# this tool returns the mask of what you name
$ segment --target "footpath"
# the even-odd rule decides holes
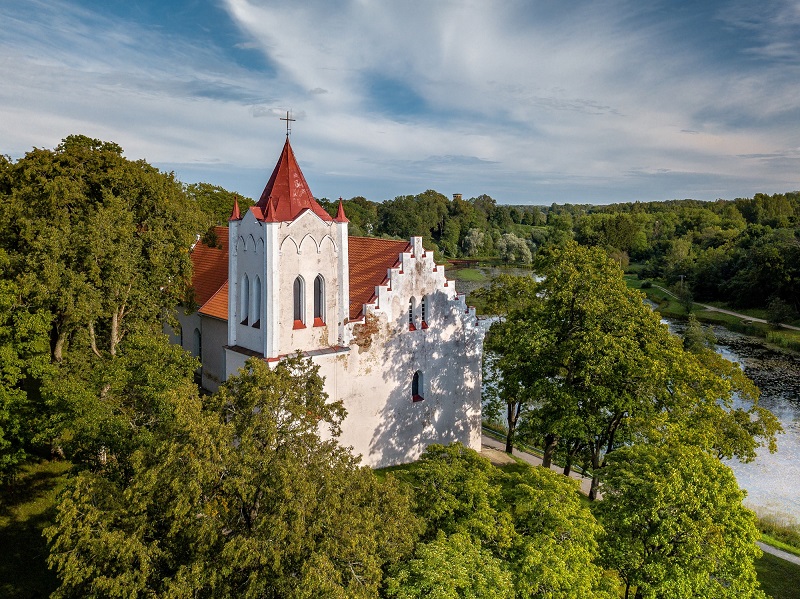
[[[733,311],[712,306],[696,302],[693,302],[694,304],[702,307],[707,311],[718,312],[736,317],[746,321],[756,322],[766,324],[771,324],[765,319],[757,318]],[[654,287],[669,295],[677,300],[680,300],[674,293],[663,287],[655,284],[652,285]],[[777,323],[779,327],[797,331],[800,331],[800,327],[781,323]]]
[[[481,454],[495,464],[500,465],[514,462],[513,458],[509,457],[504,451],[506,443],[486,435],[482,435],[482,449]],[[800,557],[758,541],[758,546],[766,553],[800,566]],[[543,461],[539,456],[514,449],[512,455],[532,465],[541,466]],[[591,485],[591,479],[573,471],[570,476],[574,479],[579,481],[582,494],[588,495]],[[556,466],[551,466],[551,470],[561,473],[563,469]]]
[[[482,455],[494,463],[499,464],[512,463],[513,461],[505,452],[505,443],[487,435],[482,435]],[[542,466],[542,458],[536,455],[514,449],[512,455],[532,465],[538,466]],[[570,475],[571,478],[579,481],[581,491],[584,495],[588,495],[591,487],[591,479],[573,471]],[[563,468],[557,466],[551,465],[551,470],[559,473],[563,473]]]

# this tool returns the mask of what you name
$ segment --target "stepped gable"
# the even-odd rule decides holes
[[[217,239],[217,247],[211,247],[201,242],[196,243],[191,253],[191,258],[193,266],[192,285],[194,292],[194,299],[197,305],[202,306],[207,302],[228,282],[228,227],[220,226],[214,228]],[[227,308],[225,316],[227,319]]]
[[[387,270],[399,264],[399,254],[404,252],[411,251],[411,243],[404,241],[359,237],[348,237],[349,248],[350,314],[350,320],[357,320],[363,316],[363,305],[371,302],[375,292],[375,287],[382,284],[387,276]]]
[[[307,209],[311,210],[324,221],[334,220],[319,204],[314,198],[297,162],[287,136],[283,150],[272,174],[256,205],[265,216],[261,220],[272,222],[292,221],[298,217],[300,213]]]

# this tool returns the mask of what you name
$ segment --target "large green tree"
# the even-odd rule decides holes
[[[753,560],[761,554],[756,544],[760,536],[755,524],[755,515],[741,505],[744,495],[729,468],[700,448],[676,445],[651,446],[639,445],[622,449],[613,454],[603,475],[603,500],[596,504],[596,512],[605,529],[601,553],[605,565],[617,571],[625,583],[625,598],[692,597],[709,599],[760,598],[766,597],[758,588]]]
[[[125,160],[118,145],[82,136],[69,136],[54,150],[33,149],[17,162],[4,165],[3,200],[0,204],[0,246],[10,257],[9,271],[32,308],[51,313],[51,349],[54,360],[61,361],[69,344],[101,354],[115,354],[120,343],[128,332],[160,322],[164,312],[184,299],[191,268],[188,250],[200,225],[197,212],[172,174],[162,173],[145,162]]]
[[[609,580],[594,561],[598,550],[597,538],[601,528],[579,496],[576,482],[545,469],[524,466],[511,473],[494,467],[484,458],[458,443],[447,447],[431,445],[416,465],[407,472],[405,479],[413,488],[415,513],[425,522],[426,528],[412,560],[393,566],[389,582],[390,596],[403,598],[431,596],[445,597],[492,596],[486,586],[488,580],[496,584],[496,596],[507,596],[509,581],[517,598],[606,598]],[[449,589],[432,590],[439,584],[449,584]]]
[[[377,597],[384,564],[396,562],[409,553],[418,528],[409,510],[409,499],[391,478],[382,483],[334,440],[345,413],[340,402],[328,402],[315,366],[308,360],[289,358],[272,369],[262,361],[250,360],[241,375],[230,378],[217,395],[205,400],[181,390],[166,391],[172,416],[154,444],[137,449],[131,457],[130,475],[124,479],[86,470],[79,474],[61,497],[54,525],[47,530],[50,547],[50,562],[61,582],[56,597],[125,597],[144,595],[175,597]],[[323,430],[330,435],[326,441],[319,436]]]
[[[510,451],[517,422],[521,417],[534,441],[544,445],[546,465],[560,444],[568,465],[577,459],[593,477],[590,498],[596,497],[598,477],[608,455],[618,447],[635,442],[673,436],[728,457],[751,460],[757,447],[765,445],[774,450],[774,435],[780,428],[772,414],[757,405],[757,391],[737,367],[708,350],[702,355],[685,351],[679,339],[669,333],[636,290],[628,289],[617,266],[598,248],[584,248],[572,242],[542,252],[536,268],[541,281],[502,279],[487,293],[494,303],[507,306],[508,313],[491,327],[486,345],[497,380],[489,404],[508,407]],[[734,408],[736,392],[752,403]]]

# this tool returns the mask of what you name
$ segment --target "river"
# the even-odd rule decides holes
[[[757,385],[761,392],[760,405],[771,410],[779,419],[784,429],[784,434],[777,436],[778,452],[772,455],[763,447],[754,461],[746,464],[733,460],[727,462],[734,472],[741,487],[747,491],[746,505],[761,515],[771,514],[788,517],[800,523],[800,354],[773,349],[758,339],[733,332],[719,326],[713,326],[713,330],[717,338],[717,351],[727,359],[739,363],[745,372]],[[670,330],[679,334],[683,329],[683,324],[669,322]]]

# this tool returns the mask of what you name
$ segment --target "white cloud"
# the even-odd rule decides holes
[[[308,177],[355,186],[352,181],[413,181],[435,170],[449,186],[468,179],[477,193],[501,188],[512,199],[508,185],[598,187],[642,192],[628,179],[689,173],[721,179],[752,186],[763,180],[792,187],[798,156],[780,149],[796,146],[800,102],[786,69],[793,56],[787,27],[768,44],[763,33],[787,14],[800,22],[794,3],[770,4],[769,17],[756,21],[735,6],[718,15],[731,30],[755,32],[749,54],[766,62],[759,69],[735,61],[722,64],[675,21],[654,19],[646,6],[634,2],[584,3],[553,7],[549,3],[443,2],[356,0],[296,3],[228,0],[223,5],[244,35],[235,47],[261,52],[275,73],[240,67],[219,50],[161,29],[119,21],[69,4],[35,0],[26,13],[0,6],[0,131],[4,153],[19,155],[34,145],[51,147],[68,133],[83,133],[119,142],[130,156],[171,164],[217,164],[263,170],[274,162],[284,126],[276,120],[290,109],[298,120],[293,129],[296,149]],[[390,98],[375,96],[375,82],[389,82],[418,100],[421,110],[394,111]],[[646,199],[674,196],[661,178]],[[778,154],[781,160],[751,158]],[[321,196],[339,193],[315,189]]]

